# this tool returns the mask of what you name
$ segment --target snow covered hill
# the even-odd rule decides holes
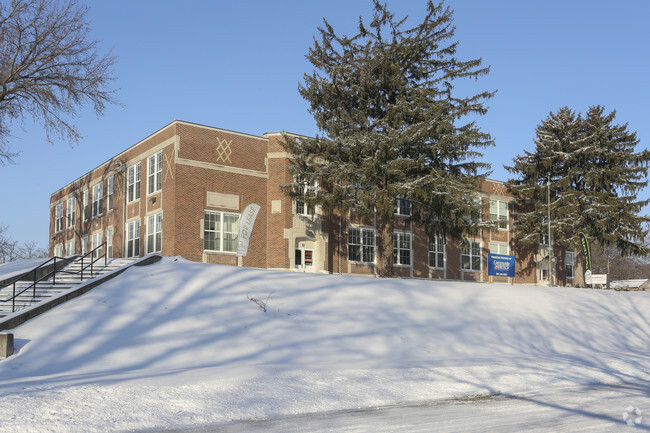
[[[650,380],[650,293],[500,285],[443,281],[393,280],[271,271],[192,263],[180,258],[166,258],[158,264],[130,269],[119,277],[13,330],[18,353],[0,363],[0,432],[92,432],[181,426],[440,399],[471,395],[514,394],[594,383],[631,383]]]

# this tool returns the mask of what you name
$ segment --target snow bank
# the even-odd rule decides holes
[[[643,312],[650,311],[650,293],[406,280],[393,280],[269,271],[193,263],[168,257],[159,264],[132,269],[87,294],[13,330],[18,353],[0,364],[0,432],[54,431],[81,432],[169,427],[371,406],[501,392],[516,393],[581,384],[650,381],[649,341],[650,324]]]

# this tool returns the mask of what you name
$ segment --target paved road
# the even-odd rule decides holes
[[[157,431],[168,433],[243,433],[260,432],[283,433],[377,433],[398,432],[402,433],[459,432],[608,432],[639,432],[650,431],[650,384],[635,385],[601,386],[586,388],[556,391],[552,393],[532,394],[522,397],[500,395],[488,398],[456,400],[449,401],[305,415],[262,421],[242,421],[216,425]],[[630,407],[635,407],[646,412],[635,426],[628,426],[623,420],[623,414]]]

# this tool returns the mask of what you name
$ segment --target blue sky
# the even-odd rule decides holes
[[[296,88],[304,73],[314,70],[304,57],[325,17],[340,34],[354,34],[359,16],[371,16],[371,0],[293,0],[273,2],[258,0],[221,1],[113,0],[104,2],[89,2],[89,19],[93,37],[101,41],[101,49],[111,49],[119,59],[114,71],[121,106],[110,106],[103,117],[97,118],[91,108],[81,111],[75,120],[84,138],[74,146],[62,141],[47,145],[41,125],[28,122],[13,128],[12,147],[23,152],[14,165],[0,167],[0,223],[9,226],[9,236],[18,241],[36,240],[42,247],[48,244],[49,194],[176,119],[254,134],[283,130],[313,136],[317,128]],[[508,180],[508,173],[502,168],[525,149],[532,150],[535,127],[552,112],[565,105],[581,113],[597,103],[617,112],[617,123],[629,123],[630,131],[636,131],[644,149],[650,141],[650,75],[650,25],[650,1],[556,0],[534,1],[514,0],[446,0],[454,12],[459,59],[482,58],[492,73],[476,82],[462,83],[469,89],[499,91],[488,103],[489,113],[478,120],[483,130],[491,134],[497,146],[484,152],[484,160],[492,164],[492,179]],[[388,7],[401,17],[407,14],[414,25],[425,14],[425,0],[391,0]]]

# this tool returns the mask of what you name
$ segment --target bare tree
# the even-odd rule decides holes
[[[40,247],[35,241],[31,240],[23,243],[18,249],[18,257],[21,259],[25,259],[44,258],[48,257],[48,253],[47,249]]]
[[[17,242],[8,237],[7,233],[8,229],[6,225],[0,225],[0,264],[15,261],[18,257],[18,251]]]
[[[103,114],[106,104],[115,103],[114,92],[108,87],[114,79],[111,75],[116,59],[109,53],[102,55],[98,52],[98,41],[89,39],[89,27],[86,16],[88,8],[74,0],[13,0],[0,3],[0,163],[8,163],[18,154],[10,149],[7,142],[10,132],[10,125],[15,120],[21,121],[29,117],[44,124],[47,141],[52,143],[54,136],[76,142],[82,137],[71,121],[85,103],[91,103],[98,116]]]

